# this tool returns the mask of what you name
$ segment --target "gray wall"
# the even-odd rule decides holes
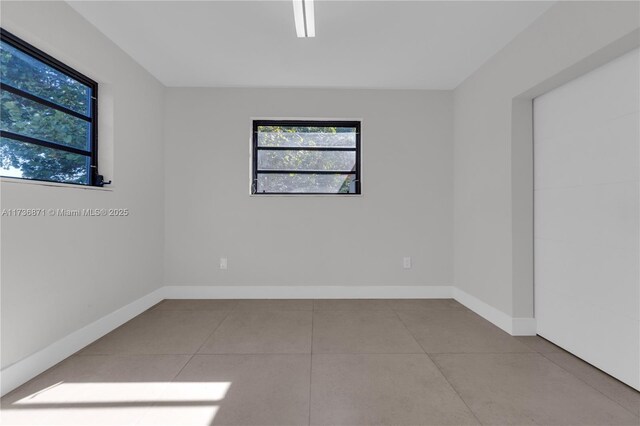
[[[111,192],[1,182],[1,208],[130,208],[128,218],[2,218],[2,367],[9,365],[165,284],[244,285],[442,285],[453,284],[511,316],[530,317],[533,313],[531,206],[530,98],[541,93],[634,44],[638,44],[637,35],[616,43],[638,28],[638,2],[560,2],[453,92],[398,91],[211,89],[164,89],[158,82],[64,3],[2,2],[2,26],[101,82],[100,129],[102,171],[115,181]],[[251,117],[361,118],[363,122],[363,195],[356,197],[249,197],[249,142]],[[402,270],[402,256],[413,256],[413,269]],[[218,257],[229,258],[229,270],[218,270]]]
[[[454,281],[459,288],[513,317],[531,317],[533,313],[532,164],[531,133],[531,99],[536,96],[638,45],[639,2],[559,2],[457,88],[454,92]]]
[[[32,183],[15,183],[2,178],[0,205],[4,209],[21,208],[129,208],[129,217],[41,217],[31,218],[1,217],[2,270],[1,277],[2,368],[10,365],[161,286],[162,281],[163,211],[163,175],[162,120],[163,86],[68,6],[65,2],[10,2],[2,1],[2,27],[22,38],[99,82],[100,113],[99,132],[101,169],[114,183],[111,191],[46,186]]]
[[[167,89],[165,124],[166,154],[166,235],[165,280],[168,285],[449,285],[452,281],[452,92],[376,90],[195,89]],[[293,118],[349,118],[362,120],[362,195],[349,197],[321,196],[249,196],[251,118]],[[413,268],[407,271],[402,268],[402,256],[413,257]],[[229,270],[218,269],[218,258],[228,256]]]

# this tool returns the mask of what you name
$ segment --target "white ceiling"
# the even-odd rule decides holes
[[[292,1],[237,1],[72,1],[70,5],[167,86],[387,88],[453,89],[551,6],[554,2],[532,1],[464,2],[450,1],[315,1],[316,38],[298,39],[295,33]]]

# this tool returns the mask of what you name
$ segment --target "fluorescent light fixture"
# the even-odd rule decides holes
[[[305,20],[306,25],[307,37],[315,37],[315,23],[314,4],[314,0],[304,0],[304,4]]]
[[[295,22],[297,37],[301,38],[306,37],[315,37],[315,27],[314,4],[314,0],[293,0],[293,6]]]

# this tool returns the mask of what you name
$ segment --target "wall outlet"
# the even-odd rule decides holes
[[[406,269],[411,269],[411,257],[404,257],[403,260],[403,268]]]
[[[221,257],[220,260],[220,269],[222,270],[226,270],[228,265],[227,258],[225,257]]]

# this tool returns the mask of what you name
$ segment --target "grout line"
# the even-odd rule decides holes
[[[172,309],[163,309],[155,308],[151,310],[157,311],[168,312],[231,312],[236,310],[235,308],[231,309]]]
[[[428,358],[434,365],[443,378],[460,399],[467,408],[474,418],[477,420],[478,424],[482,425],[482,422],[480,420],[462,397],[449,381],[435,361],[431,357],[413,334],[408,327],[401,318],[398,313],[394,311],[398,319],[408,332],[422,349],[424,353]]]
[[[175,375],[175,376],[168,381],[170,383],[174,381],[186,367],[191,361],[194,357],[209,339],[222,324],[226,319],[232,311],[228,311],[227,314],[207,337],[203,341],[203,342],[193,354],[189,354],[191,355],[185,363],[179,370]],[[156,407],[158,403],[153,403],[148,407],[151,408]]]
[[[406,355],[425,354],[425,352],[419,352],[314,352],[315,355],[329,356],[334,355]],[[208,355],[212,356],[229,355],[311,355],[311,352],[245,352],[241,353],[198,353],[198,355]]]
[[[190,353],[124,353],[120,352],[110,353],[82,353],[84,350],[105,337],[110,334],[123,327],[132,321],[144,314],[156,310],[159,303],[135,317],[117,327],[101,337],[82,348],[70,356],[82,356],[105,355],[177,355],[194,355]],[[214,332],[222,323],[233,310],[218,310],[214,311],[206,310],[164,310],[162,311],[201,312],[203,311],[208,312],[227,312],[221,323],[215,327]],[[211,335],[213,332],[207,336],[207,340]],[[203,346],[201,345],[198,350]]]
[[[393,312],[398,320],[402,325],[410,336],[414,339],[415,343],[421,348],[423,353],[427,354],[426,350],[424,348],[413,334],[408,327],[401,318],[399,314],[394,310]]]
[[[206,343],[213,335],[223,324],[227,319],[234,311],[230,310],[231,311],[227,311],[227,313],[225,316],[209,335],[206,338],[193,355],[195,356],[195,355],[199,353],[199,352]]]
[[[174,377],[169,380],[168,383],[172,383],[181,373],[191,361],[198,352],[200,350],[213,334],[222,324],[231,313],[233,311],[227,311],[227,315],[223,318],[210,334],[204,339],[202,344],[199,347],[188,359],[185,363],[174,376]],[[146,408],[151,409],[158,406],[158,402],[153,402]],[[145,413],[138,419],[138,423],[146,418],[147,414]]]
[[[569,374],[604,396],[622,408],[636,417],[640,419],[640,416],[626,407],[621,404],[608,395],[603,392],[583,379],[579,377],[561,365],[557,363],[552,359],[547,357],[545,353],[537,352],[541,356],[561,369]],[[582,362],[582,360],[569,352],[566,352],[570,355]],[[598,369],[602,373],[619,382],[618,380],[607,374]],[[628,387],[625,383],[620,382],[621,385]],[[593,368],[597,368],[588,363],[587,364]],[[629,389],[636,390],[630,387],[629,387]],[[557,351],[553,353],[558,353]]]
[[[535,355],[539,354],[535,351],[532,350],[528,351],[490,351],[484,352],[480,351],[476,352],[472,352],[468,351],[464,352],[426,352],[427,354],[432,355]]]
[[[531,355],[543,354],[535,352],[425,352],[421,345],[421,351],[417,352],[314,352],[314,354],[326,356],[327,355],[413,355],[417,354],[440,355]],[[151,356],[155,355],[162,356],[206,355],[214,356],[223,355],[308,355],[312,353],[308,352],[235,352],[213,353],[199,352],[195,354],[189,353],[103,353],[81,354],[76,354],[71,356]],[[620,383],[626,386],[624,383]]]
[[[315,355],[329,356],[348,355],[407,355],[420,355],[427,354],[423,351],[418,352],[316,352]]]
[[[477,420],[480,425],[484,425],[477,416],[476,414],[471,408],[453,385],[446,376],[440,367],[434,359],[427,353],[427,356],[432,362],[441,375],[464,404],[472,415]]]
[[[196,350],[190,357],[184,365],[178,372],[170,381],[173,382],[196,355],[209,339],[228,317],[231,313],[233,311],[227,311],[227,313],[225,316],[213,330],[203,341],[203,342]]]
[[[167,383],[173,382],[186,367],[198,352],[215,332],[222,324],[231,313],[233,311],[227,311],[227,313],[214,329],[203,341],[203,342],[193,354],[133,354],[136,355],[191,355],[184,364],[178,371]],[[91,355],[107,355],[109,356],[128,355],[130,354],[87,354],[84,356]],[[157,402],[152,402],[154,403],[149,404],[147,408],[151,409],[152,408],[157,406]],[[141,419],[142,419],[147,415],[145,414]]]
[[[236,352],[214,353],[201,352],[193,353],[123,353],[119,352],[117,353],[99,353],[93,354],[71,355],[74,356],[81,356],[85,357],[94,356],[185,356],[198,355],[217,356],[240,355],[310,355],[310,352]],[[403,353],[394,353],[399,355]]]
[[[533,352],[542,354],[545,353],[569,353],[569,352],[547,339],[537,334],[534,336],[513,336],[526,346],[530,348]],[[534,344],[527,343],[527,340],[520,338],[528,338],[530,337],[537,338],[543,340],[550,345],[551,345],[557,349],[552,351],[550,350],[546,351],[538,350],[536,349]]]

